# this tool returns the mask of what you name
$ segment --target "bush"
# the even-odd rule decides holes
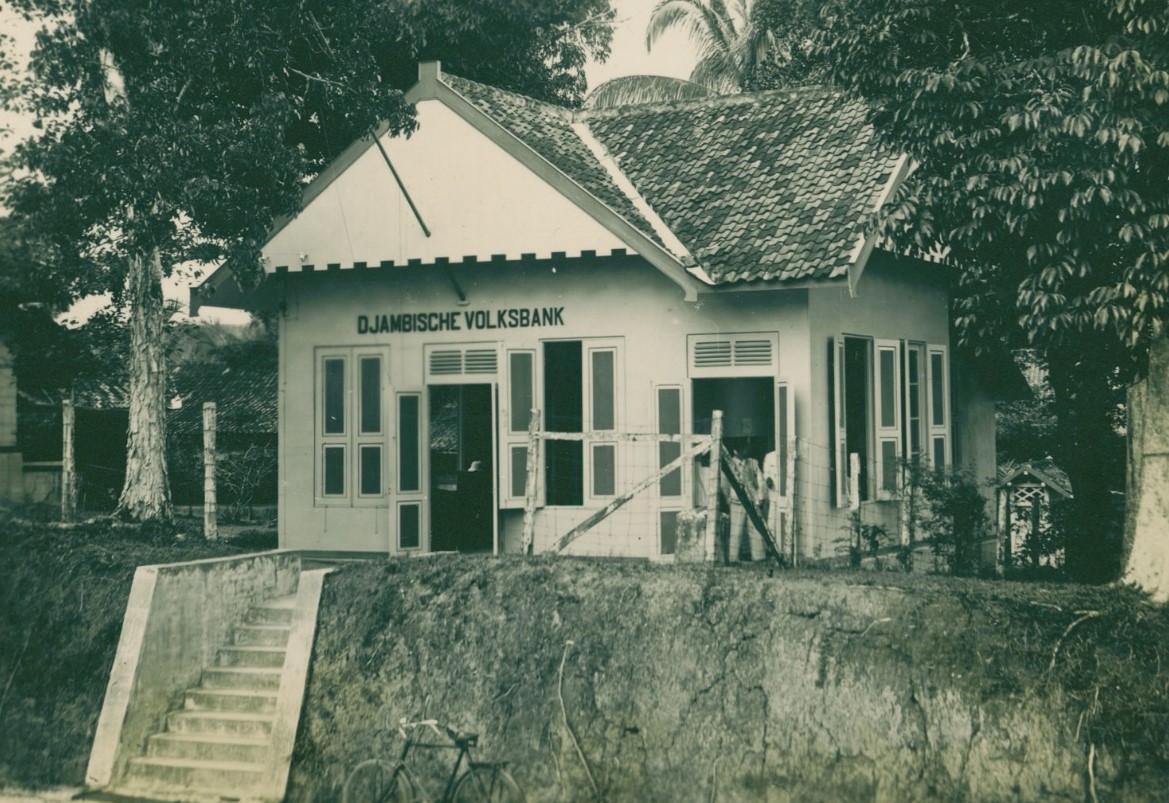
[[[936,471],[917,466],[910,481],[921,493],[924,508],[919,522],[924,533],[930,540],[935,558],[944,564],[948,573],[957,576],[974,576],[979,570],[982,543],[991,536],[991,522],[986,510],[986,501],[977,482],[962,471]]]

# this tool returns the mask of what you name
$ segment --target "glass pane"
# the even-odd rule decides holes
[[[681,434],[681,390],[677,388],[660,388],[658,392],[658,408],[659,434]]]
[[[897,470],[896,441],[884,440],[881,443],[882,479],[882,490],[888,492],[896,492],[897,488],[896,476]]]
[[[931,352],[930,357],[930,365],[932,396],[932,424],[939,426],[945,425],[944,404],[944,368],[943,353]]]
[[[680,468],[664,476],[660,481],[659,491],[661,496],[682,496],[682,473]],[[659,447],[659,468],[668,464],[677,458],[682,452],[682,445],[677,442],[660,442]]]
[[[608,444],[594,446],[592,451],[593,461],[593,496],[611,496],[615,494],[615,445]]]
[[[398,425],[399,447],[399,491],[408,492],[420,490],[419,422],[419,397],[415,395],[401,395],[399,399],[399,418]]]
[[[420,505],[416,504],[404,504],[399,506],[399,517],[398,528],[400,549],[412,549],[420,546]]]
[[[324,450],[323,471],[323,495],[328,496],[340,496],[345,494],[345,446],[326,446]]]
[[[324,434],[343,434],[345,430],[345,361],[341,358],[331,358],[324,360],[324,411]]]
[[[615,401],[614,396],[615,368],[615,351],[592,351],[592,399],[593,429],[597,431],[606,431],[615,429]]]
[[[665,555],[674,554],[676,550],[676,530],[678,511],[661,511],[659,517],[661,554]]]
[[[941,469],[945,467],[945,438],[938,437],[933,439],[933,467],[936,469]]]
[[[896,409],[895,352],[890,349],[880,349],[879,354],[880,388],[880,426],[887,428],[896,427]]]
[[[382,429],[381,388],[381,357],[363,357],[360,361],[360,402],[361,406],[360,419],[360,432],[367,434],[380,433]]]
[[[512,446],[510,452],[511,457],[510,488],[510,496],[514,498],[526,497],[527,462],[528,446]]]
[[[681,434],[681,390],[677,388],[660,388],[658,392],[658,409],[659,433],[664,434]],[[682,471],[678,469],[663,477],[659,484],[660,496],[680,496],[682,492]],[[682,453],[682,444],[675,442],[660,442],[659,447],[659,469],[676,459]]]
[[[382,466],[382,449],[380,445],[366,445],[360,447],[360,494],[364,496],[376,496],[381,494],[382,490],[381,472]]]
[[[533,406],[533,353],[513,352],[509,356],[509,370],[510,392],[509,400],[510,418],[510,432],[524,432],[529,428],[530,412]]]

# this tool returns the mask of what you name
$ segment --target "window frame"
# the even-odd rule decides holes
[[[314,349],[314,445],[313,490],[314,507],[364,507],[382,505],[390,492],[387,454],[390,437],[387,402],[391,392],[390,375],[390,346],[320,346]],[[343,426],[341,432],[326,433],[326,363],[340,359],[344,367],[343,396]],[[362,397],[364,360],[376,359],[380,361],[378,373],[378,432],[364,432]],[[326,449],[343,447],[343,490],[336,494],[326,494]],[[372,446],[380,449],[378,493],[363,493],[362,451]]]

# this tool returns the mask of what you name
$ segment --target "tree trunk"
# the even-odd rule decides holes
[[[164,335],[164,308],[162,290],[162,266],[159,252],[154,248],[149,254],[133,256],[130,261],[128,284],[130,308],[130,376],[126,475],[118,506],[118,514],[135,521],[167,521],[173,517],[166,461],[166,403],[167,381]]]
[[[1074,494],[1069,503],[1072,513],[1063,519],[1070,524],[1065,545],[1065,565],[1072,578],[1084,582],[1103,582],[1114,579],[1119,572],[1120,528],[1112,491],[1120,490],[1123,474],[1123,441],[1113,427],[1113,415],[1120,398],[1110,384],[1109,359],[1104,346],[1096,347],[1086,340],[1082,348],[1072,351],[1065,347],[1048,356],[1049,377],[1054,396],[1058,450],[1055,461],[1067,474]]]
[[[1169,333],[1154,343],[1149,356],[1149,373],[1146,379],[1130,388],[1128,394],[1128,463],[1124,549],[1124,581],[1135,584],[1163,603],[1169,600]]]

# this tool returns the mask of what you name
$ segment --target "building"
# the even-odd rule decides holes
[[[1073,497],[1070,482],[1065,472],[1049,458],[1015,465],[1005,464],[1000,472],[998,494],[998,525],[1006,554],[1002,558],[1003,566],[1026,567],[1050,566],[1058,568],[1064,564],[1063,545],[1052,518],[1053,506]]]
[[[904,457],[994,476],[993,394],[951,348],[945,267],[881,251],[862,235],[865,218],[886,200],[906,171],[906,160],[879,149],[860,105],[820,88],[594,112],[570,111],[452,76],[429,62],[407,97],[417,105],[418,129],[410,138],[381,135],[356,142],[307,188],[301,213],[278,223],[263,249],[264,282],[245,295],[224,266],[194,291],[192,305],[263,306],[279,311],[280,537],[283,548],[384,554],[442,549],[519,551],[527,487],[529,409],[539,410],[543,431],[575,434],[575,439],[538,441],[534,552],[547,551],[561,536],[682,452],[679,442],[641,443],[630,434],[709,432],[713,411],[722,410],[729,448],[762,463],[773,451],[781,487],[771,514],[790,508],[789,546],[799,558],[827,557],[855,514],[897,533],[899,462]],[[653,557],[673,552],[677,514],[703,503],[698,467],[670,473],[570,545],[570,553]]]

